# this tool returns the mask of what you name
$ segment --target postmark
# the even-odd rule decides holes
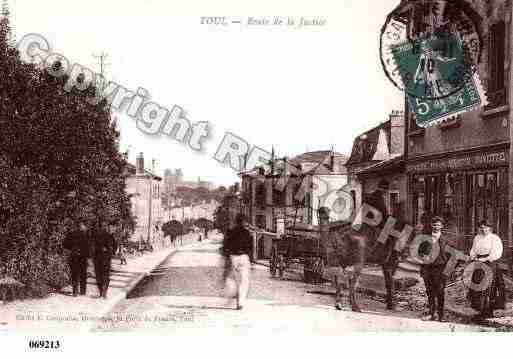
[[[403,82],[411,110],[415,113],[417,124],[421,127],[427,127],[438,123],[448,118],[479,108],[487,102],[477,71],[472,71],[465,62],[462,42],[454,36],[443,40],[431,37],[413,42],[406,41],[391,48],[395,61],[399,68],[399,73]]]
[[[414,111],[418,126],[425,127],[434,125],[459,114],[476,109],[487,104],[486,96],[477,71],[480,60],[482,44],[478,19],[469,7],[461,1],[418,1],[402,4],[389,15],[382,29],[380,43],[381,62],[386,75],[395,86],[405,92],[412,112]]]

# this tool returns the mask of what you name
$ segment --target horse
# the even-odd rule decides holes
[[[358,230],[347,223],[340,225],[329,225],[329,216],[323,215],[320,211],[320,237],[323,244],[328,267],[336,268],[333,281],[336,290],[335,297],[335,308],[341,311],[342,307],[341,287],[342,283],[340,279],[341,273],[336,271],[341,268],[344,273],[347,267],[352,266],[353,270],[349,274],[349,300],[352,311],[361,312],[355,297],[358,282],[365,264],[379,264],[383,272],[386,290],[386,307],[390,310],[394,310],[394,282],[393,278],[403,253],[395,250],[396,237],[389,237],[384,244],[377,241],[379,235],[380,227],[373,228],[366,224],[362,224]]]

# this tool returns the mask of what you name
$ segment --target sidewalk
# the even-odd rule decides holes
[[[98,298],[99,294],[94,276],[94,270],[91,264],[87,271],[92,275],[88,275],[86,296],[73,297],[71,285],[67,287],[58,293],[53,293],[43,299],[36,299],[20,300],[0,305],[0,330],[27,332],[45,330],[63,333],[88,331],[96,325],[101,316],[105,316],[116,304],[125,299],[127,295],[143,278],[175,252],[193,243],[197,243],[197,234],[184,235],[183,245],[172,246],[154,251],[139,257],[129,257],[127,265],[119,266],[119,259],[113,259],[110,283],[107,299]],[[215,239],[215,235],[211,235],[209,239]]]
[[[397,310],[405,309],[415,311],[421,313],[425,312],[427,308],[427,297],[425,291],[424,283],[417,270],[412,266],[407,263],[401,263],[394,277],[396,284],[395,300]],[[447,287],[446,292],[445,308],[447,312],[470,323],[472,318],[477,313],[470,307],[466,297],[467,290],[463,283],[459,281]],[[370,266],[365,268],[360,278],[358,286],[358,291],[367,295],[376,296],[384,298],[386,295],[386,291],[384,283],[383,274],[380,268]],[[495,327],[501,327],[509,329],[513,328],[513,282],[505,278],[505,283],[507,294],[506,310],[495,310],[495,318],[488,319],[485,323]],[[286,273],[290,272],[303,275],[302,267],[298,265],[287,269]],[[410,277],[418,282],[411,287],[405,288],[401,284],[407,282]],[[269,267],[269,260],[257,260],[256,262],[262,265]]]

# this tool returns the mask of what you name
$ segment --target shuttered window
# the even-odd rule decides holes
[[[505,59],[506,33],[506,27],[505,22],[501,21],[491,26],[489,36],[489,50],[488,61],[489,65],[488,92],[489,107],[495,107],[506,105],[506,98],[505,73],[504,69]]]

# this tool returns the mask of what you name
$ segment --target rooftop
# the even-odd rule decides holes
[[[287,164],[303,169],[304,173],[317,174],[335,174],[332,170],[332,158],[340,170],[336,174],[342,174],[347,172],[344,166],[349,158],[343,154],[329,150],[326,151],[311,151],[298,155],[287,160]],[[246,175],[251,176],[259,174],[258,167],[253,169],[240,172],[239,175],[243,176]],[[275,167],[279,169],[283,168],[284,158],[275,159]],[[306,164],[311,164],[309,169]]]
[[[390,137],[391,133],[390,128],[390,120],[389,120],[361,134],[355,138],[350,158],[349,159],[346,164],[349,165],[360,163],[383,160],[385,158],[379,158],[379,152],[378,155],[379,146],[380,135],[385,137],[387,148],[385,150],[390,154]]]
[[[127,166],[128,173],[133,176],[137,175],[136,174],[136,166],[132,164],[128,163],[127,162],[126,168]],[[162,178],[156,175],[145,169],[145,176],[152,176],[153,179],[160,181],[162,180]]]

